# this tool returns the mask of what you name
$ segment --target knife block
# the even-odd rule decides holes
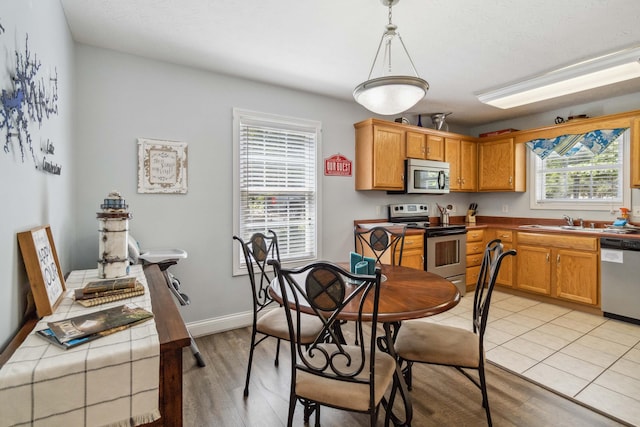
[[[476,223],[476,219],[475,215],[474,215],[470,212],[468,212],[466,216],[466,222],[469,224],[474,224]]]

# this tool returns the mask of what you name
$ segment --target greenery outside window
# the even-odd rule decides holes
[[[628,188],[628,167],[629,149],[629,131],[627,130],[610,144],[602,153],[595,155],[586,147],[579,143],[571,149],[569,155],[560,155],[555,152],[551,153],[544,160],[535,155],[531,155],[531,209],[593,210],[616,211],[630,202],[630,192]]]
[[[319,214],[319,179],[317,163],[320,151],[321,122],[287,117],[238,109],[233,109],[234,121],[234,234],[247,241],[253,233],[272,230],[277,234],[281,259],[284,264],[308,262],[318,258]],[[246,272],[245,260],[238,245],[234,245],[233,262],[235,275]]]

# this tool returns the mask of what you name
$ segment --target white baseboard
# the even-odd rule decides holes
[[[230,315],[213,318],[194,322],[190,322],[186,324],[188,330],[193,337],[209,335],[243,327],[250,326],[252,323],[252,311],[246,311],[248,312],[237,313]]]

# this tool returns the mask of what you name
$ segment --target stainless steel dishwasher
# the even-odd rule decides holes
[[[614,238],[604,237],[600,239],[601,247],[601,308],[605,316],[616,319],[640,324],[640,281],[638,277],[640,270],[640,240],[636,239]]]

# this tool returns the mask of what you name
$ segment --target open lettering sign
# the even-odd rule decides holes
[[[24,232],[18,233],[18,240],[36,306],[37,316],[41,317],[52,314],[55,309],[62,299],[63,294],[66,289],[51,231],[50,226],[43,226]]]

